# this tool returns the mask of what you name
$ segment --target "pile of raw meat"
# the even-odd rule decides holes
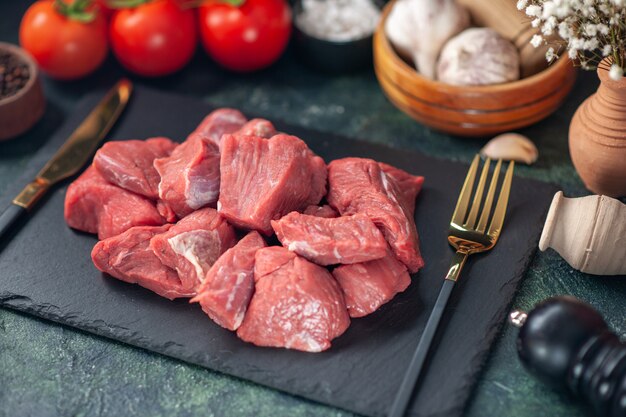
[[[277,132],[271,123],[261,119],[247,120],[239,111],[223,108],[210,113],[181,145],[164,138],[108,142],[97,152],[92,165],[66,190],[65,219],[70,227],[98,235],[100,240],[91,251],[96,268],[118,279],[143,286],[166,298],[190,297],[220,326],[235,331],[242,340],[259,345],[318,352],[329,348],[331,340],[341,335],[349,326],[350,318],[368,315],[408,287],[411,274],[423,267],[414,217],[415,200],[424,180],[391,166],[368,159],[348,158],[336,160],[327,165],[297,137]]]

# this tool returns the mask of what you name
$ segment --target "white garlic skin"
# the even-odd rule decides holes
[[[468,11],[453,0],[398,0],[394,5],[385,23],[385,34],[401,56],[408,60],[412,60],[418,71],[424,76],[434,80],[437,60],[442,47],[449,39],[469,26],[470,20]]]
[[[497,84],[518,80],[520,76],[520,60],[517,48],[509,41],[490,28],[470,28],[451,39],[445,45],[441,53],[437,67],[437,79],[442,82],[453,85],[470,86]]]
[[[515,133],[504,133],[493,138],[481,149],[480,154],[491,159],[501,159],[509,161],[512,160],[530,165],[536,162],[539,153],[533,142],[525,136]]]

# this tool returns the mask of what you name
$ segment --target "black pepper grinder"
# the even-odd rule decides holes
[[[540,303],[528,314],[518,311],[511,313],[509,319],[512,324],[520,328],[517,340],[518,355],[525,368],[546,383],[558,389],[565,389],[591,406],[596,416],[617,417],[626,417],[626,346],[608,327],[601,315],[589,305],[573,297],[562,296],[548,299]]]

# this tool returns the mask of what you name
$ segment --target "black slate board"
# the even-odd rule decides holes
[[[354,320],[348,331],[334,342],[331,350],[317,355],[280,349],[258,348],[242,342],[233,334],[213,324],[196,305],[189,305],[183,300],[171,302],[137,286],[126,284],[100,274],[91,264],[90,253],[95,237],[70,230],[63,221],[63,203],[67,182],[55,189],[29,217],[18,224],[13,233],[0,244],[0,303],[5,306],[180,359],[307,398],[370,416],[384,416],[389,408],[442,283],[452,252],[446,241],[446,231],[467,166],[287,125],[276,123],[279,129],[300,136],[326,161],[347,156],[371,157],[426,177],[425,187],[418,199],[416,215],[426,267],[414,276],[410,288],[370,317]],[[429,359],[429,368],[409,411],[412,416],[460,416],[491,344],[505,318],[509,304],[536,247],[545,212],[555,189],[549,185],[515,177],[503,236],[490,254],[471,258],[454,293],[434,352]],[[166,136],[181,141],[212,107],[195,100],[138,87],[127,110],[111,134],[110,139],[146,138],[152,136]],[[85,98],[65,124],[34,158],[22,178],[15,183],[0,200],[0,209],[6,207],[12,198],[63,142],[102,96],[94,94]]]

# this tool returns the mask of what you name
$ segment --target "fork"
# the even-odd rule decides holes
[[[491,159],[487,158],[483,166],[471,206],[468,210],[474,184],[479,165],[480,157],[476,154],[469,169],[459,196],[450,224],[448,232],[448,242],[456,249],[442,287],[416,350],[392,406],[389,417],[403,417],[418,379],[444,311],[456,282],[467,259],[470,255],[487,251],[493,248],[497,242],[501,232],[508,202],[514,168],[514,162],[510,162],[505,174],[491,222],[487,227],[502,165],[502,159],[497,161],[481,211],[481,203],[491,163]]]

